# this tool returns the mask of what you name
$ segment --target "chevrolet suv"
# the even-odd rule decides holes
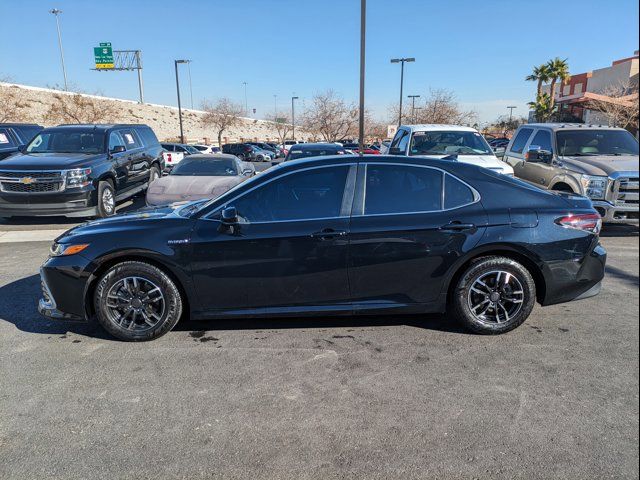
[[[516,177],[542,188],[578,194],[589,197],[605,223],[616,223],[639,224],[639,143],[630,132],[620,128],[579,124],[524,124],[516,131],[505,152],[504,160],[512,166]]]
[[[162,154],[163,150],[151,128],[145,125],[63,125],[42,130],[16,154],[0,162],[0,217],[29,216],[106,217],[114,214],[117,202],[133,196],[145,190],[150,182],[159,177],[164,165]]]

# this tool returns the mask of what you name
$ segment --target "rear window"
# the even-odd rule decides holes
[[[511,151],[514,153],[522,153],[527,142],[533,131],[531,128],[522,128],[515,138],[511,147]]]
[[[473,203],[475,199],[473,191],[465,184],[456,178],[446,173],[445,178],[445,198],[444,205],[445,209],[452,209]]]

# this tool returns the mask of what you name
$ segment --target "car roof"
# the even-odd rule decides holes
[[[64,128],[66,129],[71,128],[84,129],[88,129],[92,128],[98,130],[107,130],[115,128],[130,127],[145,127],[150,128],[145,124],[60,124],[60,125],[53,127],[48,128],[47,130],[54,128]]]
[[[235,155],[227,154],[192,154],[185,158],[185,160],[209,159],[212,160],[236,160],[241,161]]]
[[[321,149],[326,149],[327,147],[334,148],[337,150],[343,149],[344,148],[340,145],[332,143],[304,143],[300,144],[293,144],[290,150],[305,148],[303,149],[312,149],[312,150],[316,149],[320,150]]]
[[[600,130],[606,129],[607,130],[611,130],[626,131],[625,129],[617,127],[613,127],[605,125],[597,124],[568,123],[567,123],[532,123],[528,124],[523,124],[520,128],[530,127],[535,128],[541,128],[556,131],[566,129],[573,129]]]
[[[0,127],[38,127],[43,128],[41,125],[33,123],[0,123]]]
[[[441,131],[445,130],[452,131],[462,131],[477,132],[477,130],[471,127],[462,126],[458,125],[442,124],[416,124],[412,125],[402,125],[398,128],[408,129],[410,132],[419,131]]]

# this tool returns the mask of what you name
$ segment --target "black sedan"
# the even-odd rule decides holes
[[[114,336],[126,340],[150,340],[170,331],[183,315],[193,319],[277,316],[421,313],[448,311],[472,331],[489,334],[504,333],[524,323],[537,301],[544,306],[597,295],[604,272],[606,253],[599,243],[600,219],[587,198],[542,190],[480,167],[451,161],[378,155],[359,157],[342,155],[285,162],[243,183],[218,198],[112,217],[75,227],[57,239],[41,271],[43,291],[38,310],[47,317],[67,319],[95,319]]]

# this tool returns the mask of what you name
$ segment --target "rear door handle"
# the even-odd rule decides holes
[[[318,232],[313,233],[310,235],[312,238],[316,238],[321,240],[325,240],[334,238],[339,237],[346,236],[346,231],[340,231],[328,228],[322,230]]]
[[[439,228],[439,230],[446,231],[461,231],[475,229],[476,225],[472,223],[451,222],[448,224],[444,225]]]

